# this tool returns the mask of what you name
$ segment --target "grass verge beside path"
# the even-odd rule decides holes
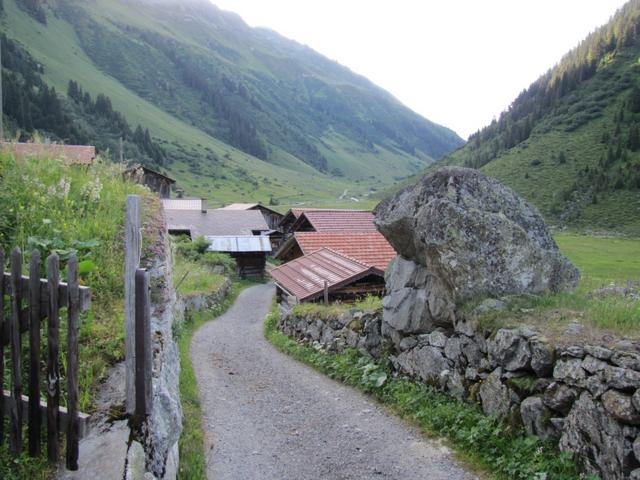
[[[527,436],[523,430],[484,415],[477,406],[457,401],[429,386],[398,377],[393,377],[387,365],[352,349],[342,354],[330,354],[299,343],[277,330],[278,311],[276,306],[269,315],[264,325],[264,335],[277,349],[310,366],[332,378],[364,391],[405,419],[412,421],[425,435],[444,437],[464,462],[498,479],[521,480],[530,479],[567,480],[581,478],[570,455],[560,453],[552,443],[544,443],[535,437]]]
[[[214,309],[192,312],[179,330],[175,333],[180,353],[181,369],[179,382],[183,412],[183,430],[179,442],[179,452],[180,464],[178,474],[178,479],[189,480],[198,480],[206,478],[206,464],[204,448],[204,432],[202,428],[202,413],[198,385],[189,354],[191,340],[196,330],[206,322],[212,320],[221,315],[234,303],[241,291],[255,283],[247,281],[234,281],[227,295],[221,304]]]

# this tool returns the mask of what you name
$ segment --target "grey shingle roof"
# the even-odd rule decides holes
[[[261,212],[256,210],[223,210],[213,209],[204,214],[198,210],[176,210],[166,209],[168,231],[190,231],[192,238],[200,236],[223,236],[252,235],[253,230],[265,231],[270,230]]]

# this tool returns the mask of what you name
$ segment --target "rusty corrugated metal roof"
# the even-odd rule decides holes
[[[397,255],[396,251],[381,233],[376,232],[355,232],[351,233],[337,232],[296,232],[289,242],[297,242],[303,254],[308,254],[325,247],[336,251],[370,266],[374,266],[384,271],[390,261]]]
[[[210,244],[207,251],[220,252],[246,253],[253,252],[271,252],[272,249],[269,237],[261,235],[246,235],[242,236],[205,236],[205,238]]]
[[[329,291],[342,287],[370,274],[384,275],[380,269],[364,264],[328,248],[323,248],[312,253],[291,261],[271,271],[271,276],[279,286],[302,301],[315,299],[324,293],[324,282],[327,281]]]
[[[372,212],[355,210],[305,210],[296,221],[292,229],[295,231],[298,225],[303,225],[307,220],[316,232],[376,232],[377,230],[373,222],[374,216]]]
[[[73,145],[47,144],[35,143],[24,143],[2,142],[2,151],[11,153],[18,157],[38,157],[57,158],[62,159],[66,164],[87,165],[91,165],[96,155],[95,146]]]

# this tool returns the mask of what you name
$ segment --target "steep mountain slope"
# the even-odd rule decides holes
[[[126,0],[51,0],[42,8],[41,3],[24,0],[4,0],[3,31],[22,44],[43,67],[43,79],[60,92],[66,92],[71,79],[91,95],[105,94],[130,123],[146,126],[167,152],[167,168],[190,193],[198,193],[223,200],[245,198],[267,201],[271,195],[282,202],[303,201],[334,201],[347,189],[348,196],[360,197],[419,170],[463,143],[453,132],[416,115],[374,84],[307,48],[267,30],[250,28],[236,15],[219,10],[205,0],[178,1]]]
[[[614,231],[640,236],[640,35],[640,0],[632,0],[613,16],[610,22],[591,34],[555,66],[519,95],[499,119],[471,136],[467,144],[433,166],[449,164],[479,168],[509,185],[537,206],[549,221],[557,225],[596,231]]]

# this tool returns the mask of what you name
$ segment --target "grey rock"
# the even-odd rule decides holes
[[[632,369],[640,372],[640,355],[634,353],[628,352],[616,352],[612,355],[611,362],[620,367]]]
[[[575,457],[586,474],[597,475],[604,480],[621,480],[627,477],[634,466],[629,452],[631,448],[630,442],[624,438],[622,426],[610,415],[606,412],[602,404],[596,402],[588,392],[583,392],[574,404],[564,423],[563,431],[559,444],[560,450],[574,453]]]
[[[594,374],[598,372],[603,372],[610,367],[608,363],[590,355],[587,355],[582,362],[582,368],[588,372]]]
[[[540,335],[536,335],[529,340],[529,342],[531,353],[531,367],[536,374],[542,377],[551,375],[553,369],[554,357],[554,350],[546,338]]]
[[[587,373],[582,367],[582,360],[575,358],[570,358],[557,361],[554,368],[553,375],[554,379],[563,381],[569,385],[576,386],[582,386],[587,377]]]
[[[525,428],[528,433],[539,437],[544,440],[548,439],[554,435],[555,431],[549,422],[550,413],[548,408],[544,405],[540,396],[532,396],[523,400],[520,406],[521,417]]]
[[[477,369],[473,367],[467,367],[465,370],[465,379],[471,381],[475,381],[479,379],[480,378],[479,373]]]
[[[109,480],[121,480],[124,476],[130,431],[126,421],[117,421],[100,431],[96,430],[91,431],[89,435],[81,440],[79,446],[79,471],[69,471],[62,467],[59,469],[57,478],[64,480],[102,479]]]
[[[443,332],[437,330],[429,333],[427,337],[429,345],[440,348],[444,348],[446,346],[448,338]]]
[[[482,383],[479,390],[479,396],[482,407],[485,414],[500,417],[506,417],[510,411],[512,403],[512,394],[507,386],[500,381],[502,371],[499,367],[491,373]]]
[[[599,346],[587,345],[584,348],[586,353],[598,359],[602,360],[606,360],[610,359],[613,354],[613,351],[604,347]]]
[[[640,413],[633,407],[631,397],[630,395],[626,395],[616,390],[609,390],[601,396],[601,401],[607,412],[617,420],[623,423],[633,425],[640,425]]]
[[[584,358],[585,352],[583,347],[579,346],[570,346],[562,352],[562,356],[566,356],[570,357],[579,358],[581,359]]]
[[[500,300],[492,298],[488,298],[483,301],[476,307],[475,307],[471,313],[472,316],[477,317],[484,315],[491,312],[500,311],[504,311],[507,307],[506,303]]]
[[[477,333],[479,329],[479,325],[478,320],[471,315],[460,315],[455,317],[454,324],[454,331],[467,336],[472,337]]]
[[[141,444],[139,442],[133,441],[127,453],[127,464],[125,474],[125,480],[144,480],[145,474],[145,454]]]
[[[461,361],[463,350],[462,340],[458,337],[450,337],[447,341],[444,351],[446,357],[451,360],[457,364],[461,363]]]
[[[439,385],[441,373],[445,370],[449,370],[450,366],[447,360],[439,349],[429,346],[421,346],[405,352],[401,352],[396,358],[396,362],[402,372],[418,377],[424,381],[433,385]]]
[[[375,212],[375,224],[401,256],[425,266],[442,280],[442,292],[453,304],[478,296],[500,297],[504,295],[523,293],[538,293],[576,287],[579,276],[577,269],[561,255],[540,214],[512,190],[477,170],[454,167],[446,167],[424,177],[415,186],[406,188],[377,206]]]
[[[473,339],[469,338],[464,338],[462,345],[462,352],[467,361],[467,364],[476,366],[480,365],[483,355],[477,343]]]
[[[640,468],[636,469],[635,469],[630,473],[629,480],[640,480]]]
[[[608,387],[602,380],[602,375],[598,374],[593,376],[588,377],[585,383],[585,387],[592,395],[594,399],[599,399],[603,393],[607,391]]]
[[[578,395],[576,390],[560,382],[553,382],[544,392],[542,400],[545,405],[551,409],[566,415],[570,410]]]
[[[464,385],[463,379],[457,370],[453,369],[454,370],[447,370],[446,378],[446,382],[444,388],[447,392],[455,398],[461,401],[465,400],[467,396],[467,391]]]
[[[637,437],[634,441],[632,446],[635,458],[640,462],[640,437]]]
[[[416,346],[418,342],[418,340],[414,337],[408,336],[410,337],[405,337],[401,340],[399,348],[402,351],[408,350]]]
[[[553,417],[555,418],[550,418],[549,421],[551,425],[555,430],[558,434],[563,431],[565,423],[565,418],[559,417]]]
[[[640,411],[640,389],[639,389],[633,394],[632,399],[632,401],[635,408],[639,411]]]
[[[387,285],[387,294],[383,299],[383,320],[397,331],[406,334],[430,332],[438,326],[452,326],[454,316],[454,305],[448,298],[441,281],[436,277],[428,273],[426,268],[410,260],[398,256],[391,263],[387,270],[385,277]]]
[[[511,371],[529,368],[531,363],[531,352],[529,344],[527,340],[521,336],[517,329],[501,329],[497,331],[494,340],[488,342],[488,347],[490,360],[509,371]]]
[[[621,390],[634,390],[640,387],[640,372],[635,371],[618,367],[608,367],[603,373],[606,384],[613,388]]]

